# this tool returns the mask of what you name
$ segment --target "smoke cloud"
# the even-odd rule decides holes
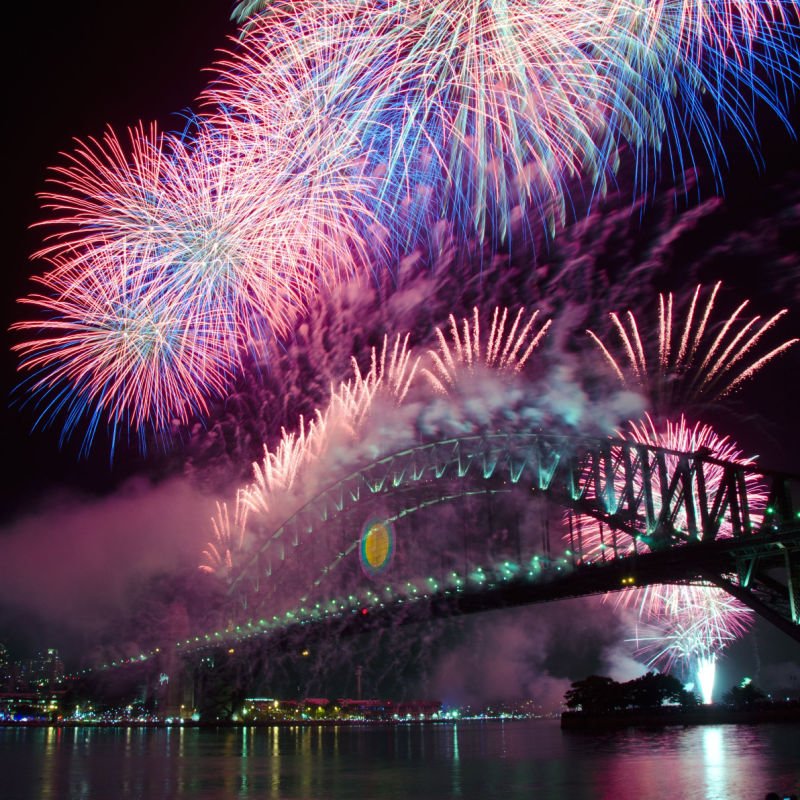
[[[13,616],[31,619],[62,636],[96,634],[126,608],[132,589],[158,573],[172,572],[196,563],[214,503],[184,479],[173,479],[154,485],[143,479],[132,479],[111,496],[94,500],[72,494],[54,494],[40,502],[37,509],[0,528],[0,604],[10,610]]]

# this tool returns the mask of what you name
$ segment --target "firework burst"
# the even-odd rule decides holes
[[[298,150],[249,139],[246,124],[234,133],[202,123],[191,143],[142,128],[130,130],[127,146],[110,129],[102,140],[79,144],[41,198],[51,216],[40,224],[55,229],[36,256],[47,260],[52,268],[41,282],[47,290],[22,301],[39,309],[45,319],[17,324],[18,331],[45,331],[47,338],[34,338],[18,346],[23,355],[21,369],[36,371],[29,385],[46,411],[40,421],[50,421],[66,408],[65,436],[71,433],[81,415],[92,418],[83,447],[88,447],[104,413],[115,435],[123,423],[135,428],[143,442],[148,429],[162,435],[174,419],[185,424],[192,414],[205,414],[207,399],[224,395],[250,344],[286,334],[313,294],[362,268],[365,258],[359,231],[347,221],[355,218],[357,177],[348,165],[338,172],[330,161],[320,165],[324,148],[307,141],[313,155],[304,154],[305,170],[298,167]]]
[[[63,438],[85,425],[83,448],[88,448],[98,427],[105,421],[115,436],[134,429],[142,436],[148,427],[164,432],[176,421],[184,423],[193,415],[206,415],[208,395],[224,396],[232,385],[232,341],[235,337],[227,307],[196,306],[154,293],[135,276],[124,273],[115,280],[108,279],[108,271],[117,268],[106,251],[91,254],[99,269],[78,272],[70,265],[56,262],[56,269],[38,280],[45,291],[20,301],[40,311],[42,319],[13,325],[28,337],[14,348],[21,354],[21,368],[30,373],[24,384],[39,412],[38,424],[46,424],[56,417],[63,417]]]
[[[723,590],[709,586],[701,592],[684,592],[680,597],[673,591],[664,591],[666,587],[654,587],[654,591],[664,593],[662,605],[669,610],[656,619],[651,616],[637,620],[637,634],[635,640],[636,654],[646,660],[647,665],[667,671],[676,664],[693,673],[700,688],[702,701],[707,704],[712,702],[717,657],[720,652],[748,631],[754,619],[754,612],[736,600]]]
[[[472,321],[465,317],[461,322],[461,331],[454,316],[450,315],[451,344],[440,328],[436,330],[440,351],[429,350],[428,355],[432,363],[432,369],[424,368],[423,373],[436,391],[446,394],[465,373],[470,373],[479,366],[502,372],[516,373],[521,371],[534,351],[546,334],[551,324],[549,319],[537,330],[535,326],[539,311],[535,311],[524,322],[525,308],[520,308],[507,330],[509,319],[508,309],[495,308],[488,339],[485,343],[481,333],[479,312],[477,307],[473,309]]]
[[[672,293],[659,295],[658,329],[656,337],[642,337],[635,314],[629,311],[622,317],[615,312],[609,315],[619,342],[618,349],[608,346],[592,331],[587,331],[620,381],[625,385],[642,390],[657,411],[666,411],[680,404],[720,398],[732,393],[770,361],[800,341],[796,338],[789,339],[764,352],[760,346],[763,338],[788,312],[785,308],[763,321],[760,316],[746,318],[745,313],[750,301],[745,300],[726,318],[718,322],[714,319],[715,304],[721,283],[717,283],[705,299],[701,298],[702,286],[697,287],[686,309],[680,312],[676,311]]]
[[[735,128],[752,150],[756,150],[754,99],[762,101],[786,121],[786,98],[797,81],[795,10],[794,2],[741,0],[710,6],[695,2],[643,3],[639,0],[565,3],[489,3],[484,0],[441,0],[433,6],[412,0],[398,4],[348,2],[322,3],[299,0],[280,4],[241,2],[233,16],[248,20],[245,53],[237,69],[250,75],[263,52],[294,50],[317,60],[317,82],[336,89],[335,119],[346,118],[381,181],[380,196],[391,216],[402,210],[412,240],[430,215],[447,217],[462,230],[503,240],[508,234],[512,218],[532,210],[552,229],[566,218],[570,182],[577,177],[591,184],[590,194],[603,193],[625,146],[633,151],[639,188],[651,186],[662,168],[660,155],[665,152],[675,174],[695,162],[691,138],[717,175],[723,127]],[[287,42],[303,41],[301,48],[288,47]]]

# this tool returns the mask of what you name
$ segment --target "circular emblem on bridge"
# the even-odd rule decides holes
[[[360,551],[362,568],[368,575],[375,575],[385,570],[388,566],[393,555],[394,543],[391,525],[387,522],[382,520],[371,520],[365,527],[361,537]]]

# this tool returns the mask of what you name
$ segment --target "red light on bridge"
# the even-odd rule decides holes
[[[368,615],[369,611],[368,608],[362,608],[360,613],[365,616]]]

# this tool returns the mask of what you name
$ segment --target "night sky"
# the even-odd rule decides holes
[[[6,535],[16,521],[56,491],[68,489],[100,498],[134,476],[160,477],[161,461],[142,458],[135,449],[122,446],[113,464],[109,463],[107,442],[100,436],[88,458],[78,459],[79,440],[60,446],[57,428],[30,432],[33,415],[12,404],[12,391],[18,380],[8,325],[21,315],[15,300],[30,290],[29,276],[39,270],[27,258],[40,242],[39,234],[27,228],[40,217],[35,193],[43,188],[47,167],[58,162],[58,151],[70,150],[72,137],[100,136],[108,123],[118,131],[138,122],[156,120],[164,130],[181,127],[180,111],[190,106],[208,79],[202,71],[213,63],[214,53],[234,31],[228,1],[146,0],[130,4],[93,2],[16,4],[5,19],[4,178],[5,195],[2,312],[0,449],[5,459],[0,511],[0,538]],[[781,230],[792,228],[784,220],[795,218],[800,200],[800,145],[766,114],[762,134],[765,165],[759,168],[735,139],[727,146],[731,164],[726,171],[726,213],[712,224],[744,229],[753,218],[784,219]],[[758,412],[737,424],[736,434],[742,446],[762,454],[764,465],[799,472],[800,427],[795,413],[800,403],[800,357],[795,353],[765,371],[764,379],[742,391],[737,402]],[[783,232],[777,246],[784,252],[784,267],[764,270],[746,247],[747,261],[730,254],[730,281],[752,295],[758,309],[771,314],[784,304],[796,310],[800,289],[798,246],[800,235]],[[800,662],[800,648],[761,624],[756,629],[764,661]],[[32,646],[36,636],[17,638],[14,616],[0,606],[0,637]],[[697,249],[718,239],[721,231],[712,228],[698,235]],[[753,638],[736,646],[744,663],[752,663]],[[800,328],[796,312],[783,327],[784,337],[797,335]],[[16,565],[0,561],[0,579]],[[778,275],[779,293],[772,291]]]

